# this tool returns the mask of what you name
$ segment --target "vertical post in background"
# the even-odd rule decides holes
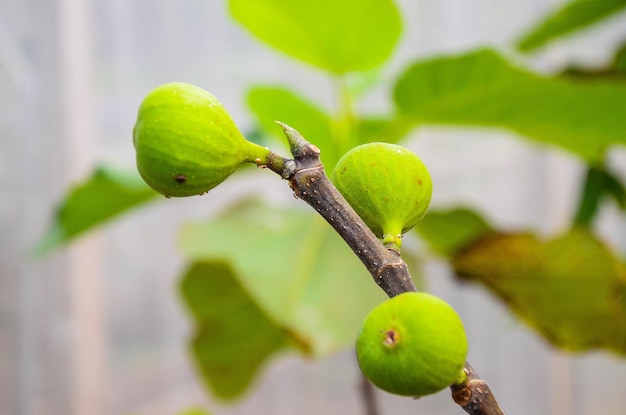
[[[73,381],[72,404],[74,414],[101,415],[105,413],[106,401],[106,372],[105,367],[106,333],[102,279],[97,237],[87,237],[69,250],[69,293],[72,312],[73,351],[72,374]],[[60,56],[60,81],[67,167],[66,175],[73,181],[85,177],[93,165],[96,140],[93,75],[91,41],[92,41],[90,3],[79,0],[62,0],[58,2]]]
[[[0,90],[2,94],[0,101],[3,110],[0,115],[0,288],[0,351],[0,415],[9,415],[18,412],[21,390],[18,383],[21,381],[19,359],[20,328],[17,310],[19,310],[20,282],[16,277],[21,271],[15,258],[19,257],[19,243],[16,239],[18,228],[16,217],[18,210],[14,201],[16,197],[16,187],[10,179],[10,173],[15,165],[15,155],[18,151],[14,138],[18,136],[15,119],[19,118],[19,107],[22,90],[25,86],[28,67],[18,47],[18,40],[5,20],[7,12],[0,6]]]
[[[577,185],[576,181],[581,175],[576,173],[582,170],[580,165],[573,160],[556,153],[547,153],[544,158],[546,169],[545,189],[541,189],[545,197],[545,222],[551,233],[557,234],[567,228],[573,218],[574,211],[570,209],[577,204]],[[575,413],[574,402],[575,391],[573,389],[572,377],[573,369],[573,357],[564,352],[550,350],[547,367],[550,390],[548,406],[550,413]]]

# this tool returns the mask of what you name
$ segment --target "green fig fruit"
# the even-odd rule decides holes
[[[418,156],[402,146],[379,142],[374,142],[355,147],[346,153],[337,163],[331,176],[332,181],[343,196],[373,232],[385,241],[401,246],[401,236],[417,224],[426,213],[432,194],[432,180],[426,167]]]
[[[148,94],[141,104],[133,133],[133,141],[136,152],[136,160],[138,171],[147,184],[157,191],[167,196],[183,197],[205,193],[225,180],[244,162],[258,162],[269,154],[268,150],[245,139],[224,107],[215,97],[205,90],[190,84],[176,82],[161,85]]]
[[[426,293],[407,292],[399,295],[383,302],[370,312],[365,319],[357,338],[356,352],[359,365],[364,375],[375,385],[381,389],[399,395],[419,397],[435,393],[451,385],[462,383],[466,378],[464,367],[468,345],[462,321],[453,308],[440,298]]]

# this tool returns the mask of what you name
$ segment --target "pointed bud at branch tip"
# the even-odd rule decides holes
[[[302,157],[306,155],[306,149],[309,148],[313,149],[319,155],[319,149],[310,143],[296,130],[288,125],[284,123],[279,121],[275,121],[282,129],[288,141],[290,146],[290,150],[294,158]]]

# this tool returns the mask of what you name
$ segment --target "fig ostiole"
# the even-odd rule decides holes
[[[388,143],[374,142],[355,147],[346,153],[337,163],[330,178],[339,191],[372,231],[387,244],[401,248],[401,236],[415,226],[424,216],[429,206],[432,194],[432,181],[428,170],[422,161],[416,154],[402,146]]]
[[[269,150],[245,139],[224,107],[212,94],[196,86],[186,83],[174,82],[159,86],[147,95],[140,106],[135,126],[133,130],[133,141],[136,153],[136,162],[139,173],[149,186],[160,193],[170,197],[180,197],[204,194],[225,180],[244,162],[255,162],[259,164],[270,154]]]
[[[364,375],[377,387],[390,393],[406,396],[419,397],[436,393],[449,386],[462,383],[466,378],[464,367],[468,349],[467,339],[461,319],[452,307],[443,300],[433,295],[421,292],[407,292],[399,295],[383,302],[371,311],[364,320],[356,341],[356,352],[359,365]]]

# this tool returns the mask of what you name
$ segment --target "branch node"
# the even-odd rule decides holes
[[[505,413],[498,403],[490,389],[489,385],[482,379],[478,375],[470,365],[466,361],[465,370],[468,376],[468,380],[462,384],[454,385],[450,387],[453,400],[469,414],[474,415],[505,415]]]
[[[294,160],[286,160],[284,164],[283,169],[281,173],[281,177],[286,180],[288,180],[295,174],[296,170],[296,164]]]

